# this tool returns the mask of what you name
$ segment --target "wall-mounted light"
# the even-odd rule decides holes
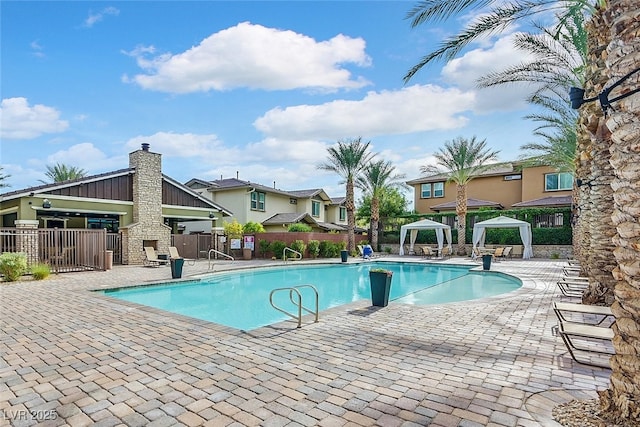
[[[50,201],[48,200],[50,199],[44,199],[43,202],[42,206],[44,209],[48,209],[52,206]]]
[[[209,213],[209,218],[212,219],[218,219],[214,216],[216,215],[212,212]]]
[[[609,99],[609,95],[612,90],[624,82],[627,78],[640,71],[639,67],[621,78],[617,81],[594,97],[584,99],[585,90],[581,88],[573,87],[570,88],[569,95],[572,109],[577,109],[586,102],[591,102],[597,100],[601,101],[600,102],[601,107],[606,117],[607,109],[611,108],[611,103],[615,102],[634,94],[640,91],[640,87],[618,96],[612,99]]]

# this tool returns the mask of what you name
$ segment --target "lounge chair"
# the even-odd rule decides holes
[[[144,264],[148,266],[153,266],[168,265],[170,261],[167,259],[159,259],[153,247],[144,247],[145,255],[145,259]]]
[[[589,283],[588,281],[576,281],[570,280],[562,279],[557,282],[557,286],[558,286],[563,295],[570,297],[582,297],[583,293],[588,289]]]
[[[187,259],[180,256],[178,251],[176,247],[170,246],[169,249],[169,253],[170,259],[184,259],[188,264],[192,266],[195,265],[196,260],[194,259]]]
[[[602,356],[609,356],[615,354],[612,347],[611,342],[614,336],[614,331],[610,328],[571,322],[566,322],[560,321],[554,330],[562,339],[573,360],[581,364],[606,368],[610,368],[608,360],[602,360]]]
[[[513,247],[512,246],[509,246],[505,247],[501,256],[504,259],[511,258],[512,254]]]
[[[553,309],[560,322],[575,322],[577,318],[582,323],[598,326],[602,325],[606,320],[610,320],[614,317],[610,307],[606,306],[602,306],[582,304],[561,302],[553,302]]]
[[[441,258],[450,258],[451,256],[451,249],[447,246],[446,246],[442,248],[440,255]]]
[[[494,254],[493,252],[493,257],[494,261],[498,261],[498,259],[503,257],[504,252],[504,248],[502,247],[498,247],[497,249],[496,247]]]
[[[431,247],[427,246],[421,246],[419,247],[420,251],[420,255],[421,254],[423,259],[431,259],[434,255],[434,253]]]

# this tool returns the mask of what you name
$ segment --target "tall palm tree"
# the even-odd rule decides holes
[[[421,172],[432,174],[444,173],[447,177],[447,181],[456,183],[457,194],[456,199],[456,206],[458,238],[457,254],[465,254],[467,199],[467,184],[477,175],[490,167],[490,162],[497,160],[498,151],[492,151],[486,147],[486,140],[478,141],[474,135],[470,140],[460,137],[446,143],[434,156],[437,161],[437,165],[428,165],[421,167]]]
[[[411,20],[411,27],[417,27],[426,23],[442,21],[457,15],[461,15],[487,7],[491,7],[488,12],[480,15],[473,20],[460,32],[445,39],[436,50],[427,54],[414,66],[407,72],[403,79],[406,83],[425,66],[435,61],[442,60],[449,61],[453,59],[471,42],[485,36],[499,32],[520,21],[538,16],[544,13],[554,12],[558,15],[561,26],[570,21],[573,14],[591,13],[594,9],[587,0],[570,0],[566,1],[548,0],[516,0],[509,2],[498,0],[424,0],[419,2],[408,12],[406,17]],[[606,4],[606,0],[595,0],[599,4]]]
[[[47,171],[45,174],[50,180],[52,182],[61,182],[81,178],[86,176],[87,172],[83,169],[74,166],[70,166],[61,163],[57,163],[53,166],[49,165],[46,166]],[[41,182],[46,184],[48,182],[44,180],[40,180]]]
[[[640,216],[638,209],[640,189],[640,153],[637,149],[640,144],[640,105],[636,94],[615,102],[613,109],[608,110],[606,126],[611,132],[610,161],[614,174],[612,183],[614,208],[612,218],[617,232],[613,239],[616,247],[613,252],[618,265],[612,273],[617,282],[615,286],[615,299],[612,310],[616,318],[613,342],[616,354],[611,358],[610,388],[600,393],[600,401],[602,408],[619,420],[631,421],[640,426],[640,384],[638,380],[640,369],[640,273],[640,245],[638,245]],[[601,27],[611,38],[606,50],[607,56],[603,74],[615,81],[635,71],[634,77],[624,81],[614,93],[621,94],[638,88],[640,56],[640,23],[637,18],[638,10],[637,0],[610,0],[607,8],[602,10]]]
[[[365,167],[374,156],[368,150],[370,142],[364,143],[360,137],[355,139],[339,140],[336,146],[328,148],[328,157],[326,162],[318,165],[318,169],[337,173],[343,180],[346,185],[346,190],[345,205],[347,212],[348,242],[348,249],[350,252],[355,251],[355,213],[354,184],[356,179],[363,171]]]
[[[367,164],[362,174],[358,176],[355,182],[355,186],[363,191],[367,195],[371,197],[371,211],[370,216],[371,244],[374,250],[378,251],[378,236],[380,213],[380,206],[383,197],[387,189],[405,186],[401,180],[405,179],[406,175],[394,173],[396,169],[390,162],[382,159]]]

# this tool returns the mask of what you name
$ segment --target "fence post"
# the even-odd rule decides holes
[[[37,232],[39,221],[37,220],[15,220],[16,232],[16,251],[26,253],[28,266],[39,262],[39,245],[38,230]]]

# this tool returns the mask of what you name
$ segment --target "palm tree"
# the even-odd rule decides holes
[[[437,165],[429,165],[421,167],[421,172],[432,174],[443,173],[447,176],[447,182],[455,182],[457,190],[456,205],[458,240],[457,254],[465,254],[467,199],[467,184],[478,174],[491,167],[488,163],[497,159],[498,151],[492,151],[486,147],[486,140],[478,141],[474,135],[470,140],[460,137],[446,143],[434,156],[437,161]],[[445,168],[444,173],[440,168]]]
[[[615,335],[613,341],[616,354],[611,358],[610,388],[599,393],[601,407],[618,420],[640,425],[640,385],[638,378],[640,367],[640,308],[640,267],[638,263],[640,256],[638,225],[640,221],[640,213],[637,209],[640,191],[640,173],[637,166],[640,162],[640,153],[637,149],[640,144],[640,107],[637,94],[615,102],[615,108],[608,111],[609,116],[606,120],[606,128],[611,131],[610,162],[615,174],[610,186],[613,190],[613,224],[617,232],[613,239],[616,247],[613,252],[618,265],[612,273],[616,280],[615,291],[615,301],[611,308],[616,318],[613,328]],[[593,30],[596,35],[600,31],[610,37],[604,69],[597,61],[593,69],[601,71],[601,79],[612,78],[616,80],[635,71],[634,78],[624,81],[616,93],[627,93],[638,87],[640,55],[640,24],[637,19],[637,0],[609,0],[609,7],[601,11],[602,18],[596,17]]]
[[[5,188],[11,186],[5,180],[9,178],[10,178],[11,175],[6,175],[2,173],[3,168],[4,169],[1,165],[0,168],[0,188]]]
[[[374,250],[378,251],[378,237],[380,213],[380,206],[383,196],[389,188],[401,187],[405,184],[401,181],[406,177],[404,174],[394,174],[395,168],[390,161],[382,160],[383,159],[367,164],[362,175],[358,176],[355,182],[355,186],[363,191],[366,195],[371,197],[370,229],[371,233],[371,244]]]
[[[343,180],[346,185],[346,190],[345,205],[347,212],[348,242],[348,249],[350,252],[355,251],[355,215],[354,184],[356,179],[363,171],[365,167],[374,156],[372,153],[368,152],[370,142],[363,143],[361,137],[358,138],[338,141],[337,146],[328,148],[328,158],[326,162],[318,165],[318,169],[337,173]]]
[[[61,163],[57,163],[51,167],[50,165],[46,166],[47,171],[45,174],[50,180],[52,182],[61,182],[81,178],[86,176],[87,172],[83,169],[73,166],[69,166]],[[48,182],[44,180],[40,180],[41,182],[46,184]]]
[[[411,27],[417,27],[426,23],[442,21],[457,15],[462,15],[495,4],[488,12],[480,15],[473,20],[460,32],[444,40],[436,50],[427,54],[414,66],[407,72],[403,79],[407,83],[419,71],[425,66],[437,60],[451,61],[471,42],[485,36],[499,32],[520,21],[532,18],[543,13],[558,12],[560,27],[572,21],[573,15],[595,11],[589,2],[584,0],[570,0],[562,3],[556,0],[518,0],[510,2],[491,0],[422,0],[408,12],[406,17],[411,20]],[[606,4],[606,0],[595,0],[599,5]]]

